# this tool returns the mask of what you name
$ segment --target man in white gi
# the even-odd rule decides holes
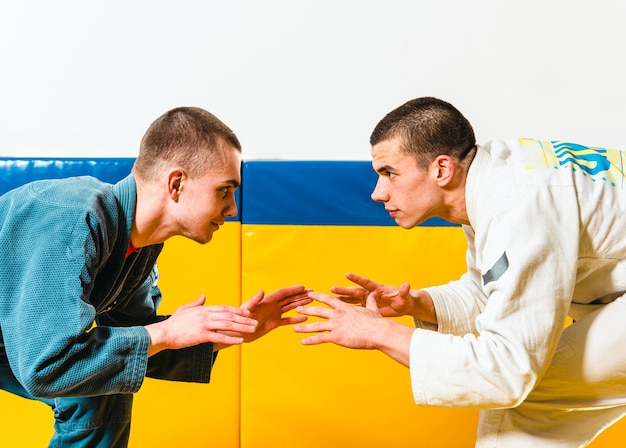
[[[351,273],[346,277],[359,286],[331,288],[338,297],[314,292],[309,296],[329,306],[299,306],[298,312],[325,320],[294,326],[295,332],[318,333],[303,339],[304,344],[332,343],[351,348],[378,349],[409,368],[416,404],[481,409],[476,447],[577,447],[587,445],[604,429],[626,414],[626,298],[626,180],[624,176],[624,152],[563,142],[522,139],[477,145],[471,124],[454,106],[435,98],[417,98],[397,108],[382,119],[371,135],[373,166],[379,177],[371,198],[382,203],[399,226],[409,229],[435,216],[462,225],[468,241],[467,274],[449,284],[417,290],[405,283],[399,287],[386,286]],[[417,328],[412,328],[385,317],[412,315]],[[576,323],[566,326],[568,314]]]

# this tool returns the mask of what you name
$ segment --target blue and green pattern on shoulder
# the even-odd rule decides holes
[[[544,141],[528,139],[519,139],[520,143],[532,153],[532,149],[541,148],[541,155],[536,157],[535,164],[531,163],[526,168],[533,168],[543,165],[556,170],[565,169],[580,172],[594,181],[608,182],[615,187],[621,187],[625,186],[624,171],[624,154],[621,150],[590,146],[561,141]]]

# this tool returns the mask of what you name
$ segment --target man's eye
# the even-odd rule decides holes
[[[396,174],[389,172],[387,172],[387,175],[390,179],[396,176]]]

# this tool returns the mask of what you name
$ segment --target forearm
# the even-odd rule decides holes
[[[376,335],[376,339],[374,342],[374,347],[404,366],[409,367],[410,359],[410,344],[414,329],[393,320],[385,319],[379,321],[380,328],[376,331],[371,333]]]

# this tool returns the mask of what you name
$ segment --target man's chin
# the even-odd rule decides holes
[[[210,233],[210,234],[199,236],[193,237],[195,238],[189,238],[191,239],[195,242],[201,244],[206,244],[210,242],[212,240],[213,236],[213,232]]]
[[[408,221],[395,218],[397,219],[394,219],[397,225],[405,229],[409,229],[413,227],[415,227],[408,224]]]
[[[396,224],[400,227],[407,230],[416,227],[423,222],[417,222],[405,220],[401,220],[395,219]]]

